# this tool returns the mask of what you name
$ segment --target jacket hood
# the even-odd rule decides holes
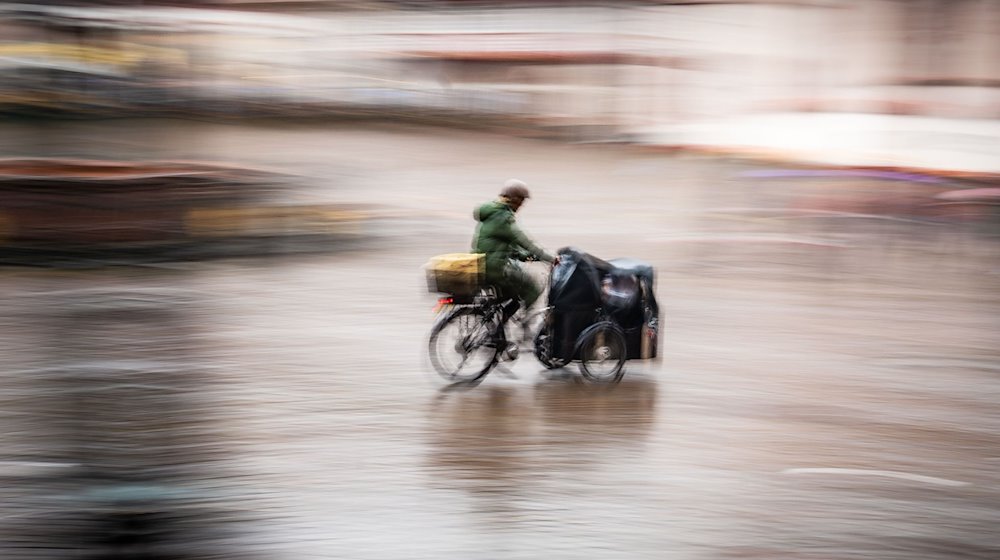
[[[475,209],[473,213],[475,219],[481,222],[485,221],[496,215],[497,213],[510,211],[510,207],[499,201],[492,201],[484,204]]]

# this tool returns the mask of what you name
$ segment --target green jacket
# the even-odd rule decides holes
[[[517,225],[513,209],[502,201],[493,201],[483,204],[474,210],[473,215],[478,222],[472,244],[472,251],[478,253],[486,253],[485,272],[488,278],[497,278],[511,259],[523,260],[530,256],[549,263],[554,260],[552,256],[532,241]]]

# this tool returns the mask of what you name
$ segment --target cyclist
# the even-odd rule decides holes
[[[497,199],[481,205],[474,210],[473,215],[478,222],[472,243],[472,252],[485,254],[485,265],[484,278],[487,284],[495,286],[501,299],[511,299],[510,303],[504,307],[502,317],[504,323],[517,311],[522,301],[526,313],[539,297],[541,289],[531,276],[516,262],[534,259],[554,264],[558,259],[534,243],[516,224],[515,214],[530,196],[527,186],[523,181],[511,179],[506,181]]]

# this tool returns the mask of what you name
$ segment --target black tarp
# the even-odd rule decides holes
[[[656,335],[659,313],[654,294],[654,271],[651,265],[632,259],[604,260],[574,248],[564,248],[559,251],[560,263],[553,269],[548,303],[552,310],[553,356],[560,359],[570,360],[577,339],[582,331],[597,321],[601,309],[625,331],[629,359],[642,358],[643,324],[652,325],[652,351],[644,357],[656,357]]]

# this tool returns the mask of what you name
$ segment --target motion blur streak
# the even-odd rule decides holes
[[[1000,558],[1000,300],[996,289],[1000,265],[1000,5],[989,0],[579,1],[400,0],[286,1],[81,1],[0,3],[0,478],[0,556],[3,560],[388,559],[911,559]],[[654,267],[660,316],[659,361],[630,362],[619,386],[600,387],[581,380],[576,364],[547,371],[526,351],[472,388],[443,387],[427,362],[427,339],[440,294],[428,293],[422,265],[435,255],[469,251],[474,208],[492,199],[512,176],[532,189],[517,221],[550,252],[569,245],[603,258],[630,257]],[[547,265],[529,262],[525,268],[545,282]]]

